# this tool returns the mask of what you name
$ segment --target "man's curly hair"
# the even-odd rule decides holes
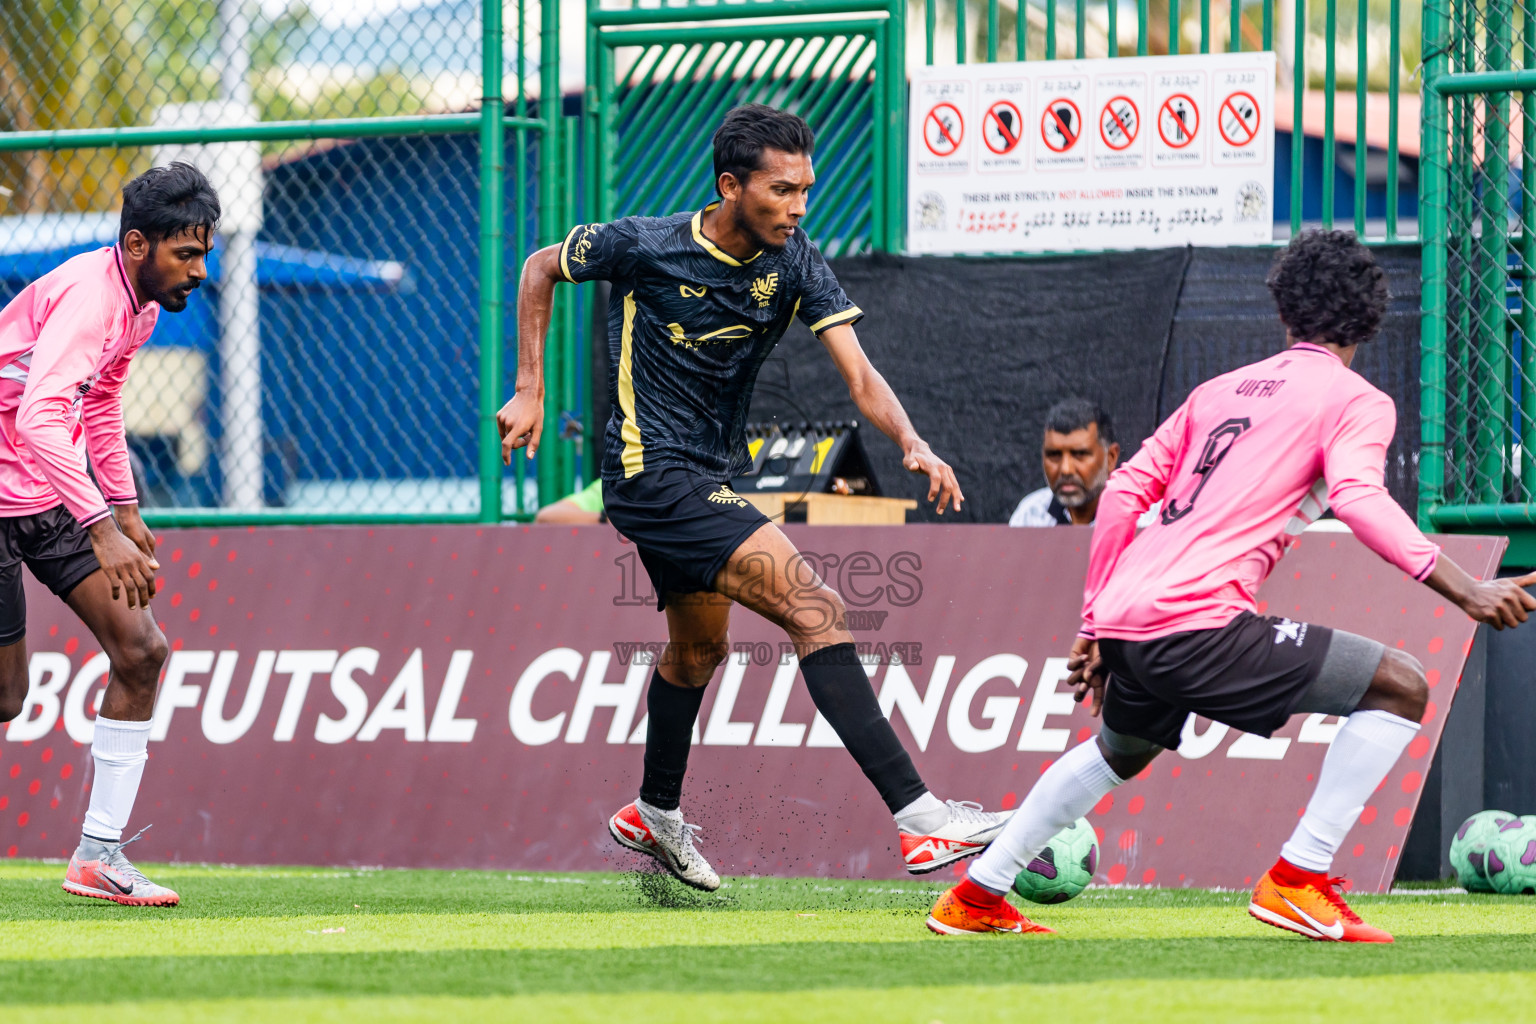
[[[1385,274],[1351,231],[1309,229],[1298,234],[1278,256],[1266,280],[1276,303],[1280,317],[1293,339],[1348,346],[1371,340],[1379,330],[1389,298]]]

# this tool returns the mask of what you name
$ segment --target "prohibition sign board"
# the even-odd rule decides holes
[[[1006,155],[1016,148],[1022,137],[1022,116],[1018,108],[1013,102],[1006,100],[999,100],[989,107],[983,119],[983,140],[989,150],[998,155]]]
[[[1242,147],[1252,142],[1257,135],[1260,121],[1259,105],[1252,95],[1244,91],[1237,91],[1227,97],[1222,103],[1218,116],[1218,129],[1223,139],[1231,146]]]
[[[963,118],[958,108],[948,102],[942,102],[935,105],[927,114],[923,123],[923,134],[925,143],[930,152],[939,157],[948,157],[953,155],[958,149],[964,133]]]
[[[1139,112],[1134,101],[1124,96],[1115,96],[1108,101],[1101,112],[1099,129],[1102,141],[1111,149],[1118,151],[1126,149],[1137,137],[1140,125]]]
[[[1181,149],[1189,145],[1196,136],[1199,126],[1199,115],[1197,107],[1192,98],[1182,93],[1176,93],[1164,100],[1159,111],[1157,122],[1158,132],[1163,142],[1171,148]]]
[[[1048,103],[1042,116],[1041,129],[1042,137],[1047,147],[1053,152],[1064,153],[1073,148],[1080,137],[1082,130],[1081,115],[1075,103],[1069,99],[1059,98]]]

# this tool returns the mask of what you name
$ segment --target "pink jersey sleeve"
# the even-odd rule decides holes
[[[1427,539],[1384,487],[1384,468],[1387,450],[1395,430],[1395,409],[1389,397],[1375,390],[1351,396],[1338,412],[1335,424],[1324,432],[1324,474],[1329,490],[1329,503],[1337,517],[1352,529],[1356,537],[1383,558],[1421,582],[1434,570],[1440,549]]]
[[[138,502],[127,449],[121,398],[121,392],[129,371],[129,358],[119,359],[101,374],[95,385],[84,398],[82,412],[87,448],[96,477],[110,505],[134,504]]]
[[[110,514],[110,510],[88,474],[76,444],[75,431],[80,427],[72,408],[80,386],[95,370],[109,341],[103,299],[85,282],[74,282],[62,291],[38,334],[27,382],[16,413],[16,433],[28,448],[42,473],[83,527]]]
[[[1096,514],[1083,602],[1081,636],[1092,639],[1094,635],[1092,606],[1094,599],[1108,581],[1123,551],[1135,539],[1137,520],[1156,502],[1162,500],[1177,461],[1187,442],[1188,409],[1195,396],[1191,395],[1146,441],[1133,458],[1115,471],[1100,498]]]

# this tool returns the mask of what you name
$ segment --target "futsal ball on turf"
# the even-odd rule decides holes
[[[1470,892],[1492,892],[1493,888],[1484,873],[1484,867],[1488,844],[1505,825],[1521,821],[1516,815],[1500,810],[1484,810],[1466,819],[1457,831],[1450,845],[1449,858],[1460,884]]]
[[[1057,834],[1045,848],[1015,878],[1013,889],[1020,896],[1034,903],[1049,904],[1064,902],[1081,893],[1092,880],[1098,865],[1099,849],[1095,831],[1086,818],[1079,818],[1075,823]]]
[[[1536,894],[1536,826],[1519,818],[1506,823],[1487,844],[1484,857],[1484,874],[1494,891],[1503,894]]]

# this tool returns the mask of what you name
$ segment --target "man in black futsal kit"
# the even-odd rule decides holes
[[[893,392],[862,351],[852,326],[863,314],[845,295],[816,247],[799,226],[812,184],[814,135],[802,119],[764,105],[733,109],[713,137],[716,187],[721,198],[698,212],[575,226],[562,244],[537,251],[525,264],[518,301],[519,355],[515,395],[497,415],[506,460],[517,447],[539,448],[544,397],[542,354],[556,282],[612,281],[609,329],[611,407],[602,472],[605,510],[614,527],[636,544],[667,617],[669,642],[647,690],[649,721],[640,798],[610,818],[610,831],[619,843],[657,858],[681,881],[707,892],[718,888],[720,879],[696,849],[679,807],[691,737],[705,688],[728,651],[728,622],[733,600],[783,627],[794,644],[810,695],[894,815],[908,871],[923,874],[980,852],[1000,831],[1007,815],[983,812],[976,804],[940,800],[929,793],[882,712],[846,628],[841,597],[818,579],[783,533],[727,483],[749,464],[743,426],[758,369],[797,315],[824,344],[862,414],[902,448],[906,469],[927,475],[939,513],[964,501],[953,472],[918,435]]]

